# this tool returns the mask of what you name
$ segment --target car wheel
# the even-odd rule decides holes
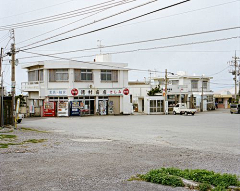
[[[233,112],[229,112],[232,114],[233,114]]]
[[[192,115],[193,117],[195,113],[192,113]]]
[[[173,114],[176,115],[176,112],[174,110]]]

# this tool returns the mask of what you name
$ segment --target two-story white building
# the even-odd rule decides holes
[[[213,78],[206,76],[188,75],[184,72],[181,71],[174,75],[168,75],[167,90],[168,111],[172,112],[174,106],[178,103],[186,103],[189,108],[195,108],[200,110],[201,104],[202,92],[203,94],[203,112],[214,108],[214,104],[213,93],[210,88],[210,80]],[[134,98],[139,95],[135,92],[141,92],[141,96],[139,96],[138,100],[138,104],[139,112],[143,112],[146,114],[164,114],[164,106],[165,96],[164,98],[165,90],[165,77],[152,77],[150,84],[151,85],[145,84],[141,87],[137,84],[130,85],[130,92]],[[147,95],[149,90],[157,87],[160,91],[153,96]],[[143,92],[138,88],[143,88],[144,90]],[[134,91],[131,90],[134,89]]]
[[[132,114],[132,105],[130,102],[130,97],[128,89],[128,69],[126,68],[129,64],[121,63],[113,63],[108,55],[97,55],[96,59],[92,62],[61,61],[51,61],[37,62],[30,64],[25,64],[22,68],[27,70],[28,74],[28,82],[22,82],[22,90],[28,93],[28,105],[33,107],[31,108],[37,108],[44,107],[42,112],[48,108],[55,109],[55,116],[61,113],[61,107],[68,102],[69,109],[68,114],[74,101],[78,103],[77,104],[84,109],[86,114],[100,114],[104,115],[109,114]],[[44,103],[54,103],[53,107],[48,104],[44,105]]]

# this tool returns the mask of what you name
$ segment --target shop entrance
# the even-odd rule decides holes
[[[84,115],[94,115],[95,103],[95,97],[91,96],[87,96],[83,97],[74,97],[74,101],[79,101],[80,103],[80,108],[83,116]]]
[[[120,97],[109,97],[108,108],[108,113],[111,114],[116,114],[116,115],[120,114]]]
[[[99,115],[108,115],[108,97],[99,97],[98,105],[98,109]]]

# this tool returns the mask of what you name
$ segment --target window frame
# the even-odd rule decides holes
[[[118,72],[120,71],[116,70],[101,70],[101,72],[100,76],[101,82],[118,82]],[[105,76],[104,78],[102,77]],[[115,76],[115,80],[114,78]]]

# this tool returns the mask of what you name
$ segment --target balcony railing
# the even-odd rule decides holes
[[[37,81],[32,81],[28,82],[23,82],[21,83],[21,87],[23,91],[39,91],[40,90],[40,86],[41,82]]]

